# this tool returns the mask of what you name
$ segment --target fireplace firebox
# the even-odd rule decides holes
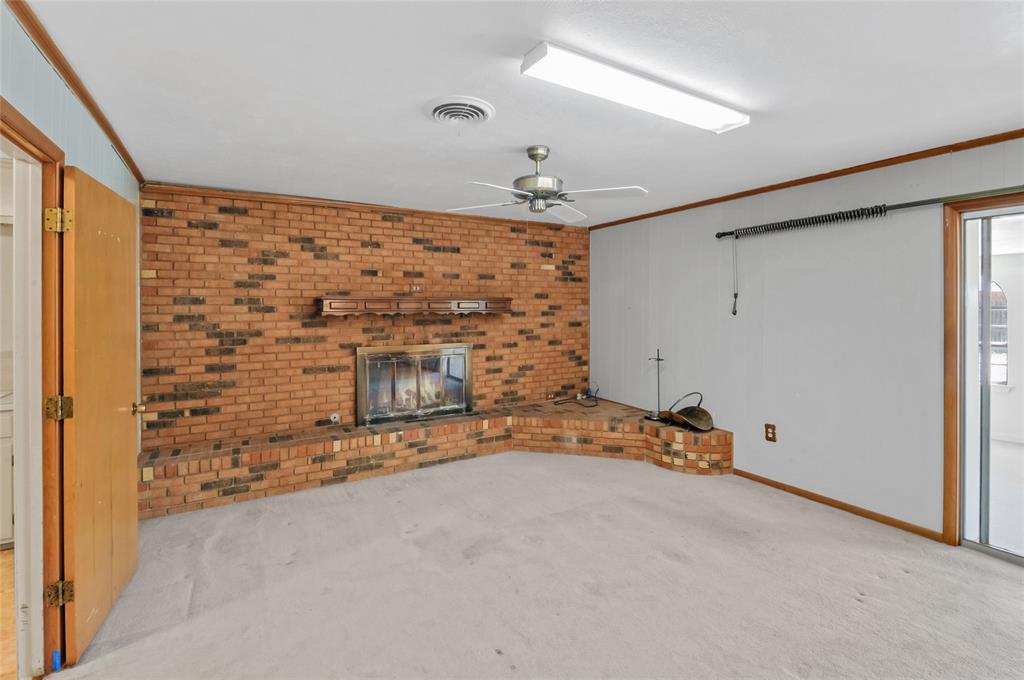
[[[359,425],[464,413],[472,411],[472,388],[471,345],[467,343],[416,345],[357,348],[357,417]]]

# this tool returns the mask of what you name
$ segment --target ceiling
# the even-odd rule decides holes
[[[564,177],[566,189],[641,184],[651,192],[645,199],[582,199],[575,205],[591,216],[586,225],[1020,127],[1024,116],[1024,3],[642,3],[526,2],[302,3],[34,1],[32,7],[116,129],[148,180],[293,194],[434,210],[503,200],[506,194],[464,183],[471,179],[505,185],[533,169],[523,150],[530,144],[547,144],[553,149],[544,170]],[[751,114],[749,126],[718,135],[519,75],[520,58],[542,39],[586,52],[718,100]],[[451,93],[478,96],[495,105],[497,116],[477,128],[440,125],[427,116],[427,102]],[[522,217],[493,209],[479,214]]]

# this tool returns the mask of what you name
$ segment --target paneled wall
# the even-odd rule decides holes
[[[931,529],[942,530],[942,389],[943,323],[942,212],[937,206],[901,211],[883,219],[739,240],[739,314],[732,317],[732,242],[713,238],[716,231],[879,203],[892,203],[1024,184],[1024,141],[1012,141],[591,232],[591,292],[592,378],[607,398],[650,409],[655,403],[655,364],[646,360],[659,346],[667,360],[662,366],[663,405],[689,391],[701,390],[719,425],[735,432],[735,467]],[[764,423],[778,425],[778,443],[764,441]]]
[[[28,36],[5,2],[0,10],[0,94],[64,151],[66,164],[78,167],[133,203],[138,203],[138,183],[93,117],[77,98]]]
[[[333,412],[347,425],[355,422],[355,350],[358,346],[473,342],[474,404],[478,410],[524,403],[573,393],[585,386],[588,372],[589,237],[584,229],[433,213],[254,200],[241,193],[232,198],[183,188],[176,193],[142,192],[142,337],[143,395],[150,408],[144,419],[143,448],[147,454],[168,449],[216,445],[227,440],[327,426]],[[412,294],[414,284],[427,296],[511,296],[513,312],[500,315],[443,316],[439,315],[320,317],[316,297]]]

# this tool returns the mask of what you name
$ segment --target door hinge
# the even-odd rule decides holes
[[[61,395],[47,397],[45,403],[45,414],[48,419],[60,421],[73,417],[74,411],[74,402],[73,397]]]
[[[45,599],[47,606],[55,607],[59,607],[75,600],[74,581],[65,581],[61,580],[48,585],[45,590]]]
[[[44,231],[48,232],[63,233],[71,231],[73,224],[73,212],[71,209],[53,208],[46,208],[44,212]]]

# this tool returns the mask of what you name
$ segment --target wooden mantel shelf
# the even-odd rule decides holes
[[[322,316],[344,316],[365,314],[388,315],[413,314],[493,314],[511,311],[511,298],[502,297],[458,298],[438,298],[393,296],[391,297],[325,297],[318,300]]]

